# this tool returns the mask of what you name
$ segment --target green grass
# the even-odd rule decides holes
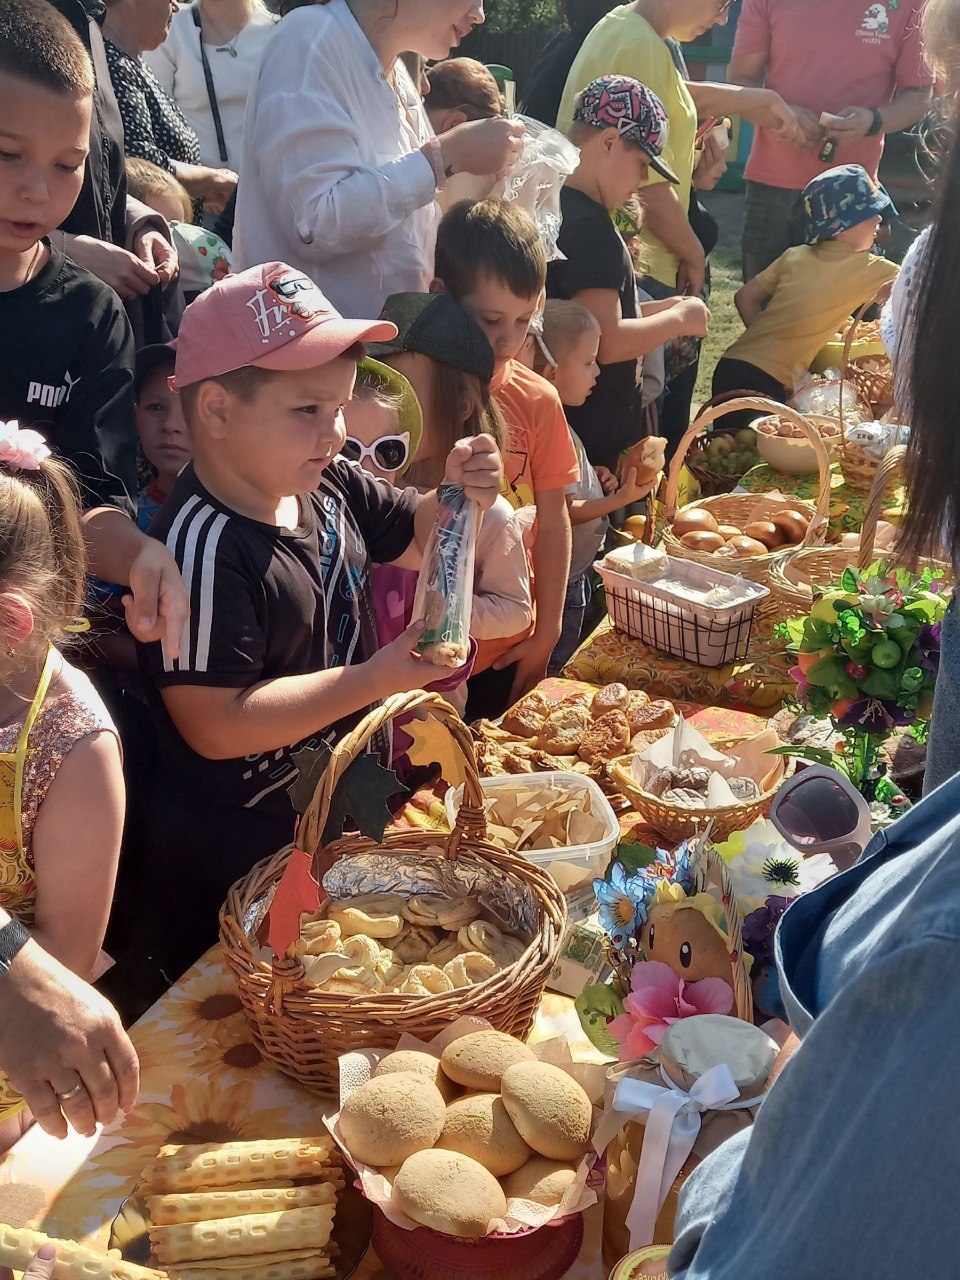
[[[718,248],[710,258],[712,287],[709,303],[712,317],[709,332],[702,345],[698,381],[694,397],[695,404],[702,404],[710,398],[712,376],[717,361],[744,329],[734,304],[734,296],[741,284],[739,253]]]

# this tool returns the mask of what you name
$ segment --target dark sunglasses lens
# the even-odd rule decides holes
[[[398,439],[379,441],[374,450],[374,456],[378,466],[385,471],[394,471],[403,466],[407,457],[407,448],[403,441]]]
[[[349,437],[344,440],[341,450],[341,456],[350,461],[359,461],[361,456],[361,447],[359,442]]]
[[[859,813],[855,803],[838,783],[829,778],[818,776],[807,780],[799,780],[777,807],[778,822],[793,843],[799,846],[833,842],[850,836],[859,824]]]

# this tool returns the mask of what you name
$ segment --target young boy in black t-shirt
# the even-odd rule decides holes
[[[298,777],[297,750],[336,739],[371,705],[393,693],[417,689],[451,673],[411,654],[423,626],[417,622],[391,644],[378,650],[369,587],[371,562],[417,568],[437,511],[436,495],[397,490],[337,455],[346,439],[342,408],[352,395],[361,340],[389,341],[398,333],[392,323],[342,319],[307,276],[275,262],[227,277],[199,297],[185,312],[177,343],[175,382],[194,444],[194,461],[183,470],[150,531],[172,550],[190,592],[191,614],[175,659],[158,644],[142,649],[142,664],[154,691],[160,737],[160,763],[148,857],[141,871],[140,901],[151,906],[145,933],[153,962],[172,980],[216,938],[218,910],[234,880],[293,838],[295,816],[286,788]],[[447,457],[445,476],[485,509],[494,503],[502,481],[499,453],[489,435],[460,442]]]
[[[174,646],[186,615],[186,594],[170,553],[141,533],[132,519],[136,509],[136,437],[133,394],[134,344],[129,322],[115,291],[64,256],[48,239],[69,214],[81,190],[88,151],[94,80],[90,58],[69,22],[42,0],[1,0],[0,5],[0,418],[42,431],[53,451],[72,465],[81,489],[90,573],[132,589],[127,601],[128,623],[141,640],[152,640],[165,633]]]
[[[678,298],[638,305],[634,265],[610,214],[646,182],[650,166],[671,182],[678,181],[660,158],[667,134],[667,117],[658,97],[635,79],[610,74],[593,82],[579,94],[569,137],[581,150],[579,165],[561,189],[562,222],[557,245],[566,258],[548,265],[547,296],[578,302],[592,312],[600,324],[599,377],[593,391],[582,407],[568,410],[569,425],[581,439],[591,463],[616,470],[619,456],[643,436],[639,359],[672,338],[684,335],[705,336],[710,312],[699,298]]]

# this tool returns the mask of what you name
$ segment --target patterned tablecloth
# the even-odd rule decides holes
[[[571,659],[564,671],[565,676],[599,685],[619,681],[631,688],[644,690],[653,697],[662,697],[710,706],[742,708],[770,713],[779,709],[785,697],[794,693],[796,686],[788,674],[783,655],[783,643],[753,630],[748,659],[716,668],[709,668],[667,655],[615,630],[609,617],[604,619]]]
[[[141,1019],[131,1034],[141,1061],[142,1087],[137,1107],[126,1120],[89,1139],[74,1134],[59,1143],[34,1126],[0,1164],[0,1222],[41,1228],[58,1237],[107,1244],[111,1224],[122,1201],[133,1191],[140,1173],[164,1143],[217,1141],[310,1135],[323,1131],[322,1118],[330,1103],[299,1087],[265,1062],[256,1047],[221,952],[214,947]],[[601,1061],[581,1030],[570,999],[547,992],[530,1039],[534,1042],[565,1034],[577,1059]],[[600,1257],[601,1212],[599,1204],[585,1213],[585,1238],[580,1257],[568,1274],[573,1280],[603,1280],[605,1273]],[[390,1280],[371,1248],[355,1274],[361,1280]]]
[[[831,465],[830,533],[835,538],[846,532],[859,532],[865,516],[867,493],[847,486],[838,462]],[[816,475],[791,475],[777,471],[765,464],[759,464],[746,473],[740,481],[741,489],[751,493],[766,493],[778,491],[786,495],[816,504],[818,493],[818,479]],[[881,518],[890,523],[898,524],[903,515],[905,495],[904,487],[900,484],[889,487],[884,497]]]

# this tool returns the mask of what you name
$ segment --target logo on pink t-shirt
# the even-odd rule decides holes
[[[890,22],[886,5],[878,3],[870,5],[866,12],[858,34],[860,38],[870,44],[879,44],[890,36]]]

